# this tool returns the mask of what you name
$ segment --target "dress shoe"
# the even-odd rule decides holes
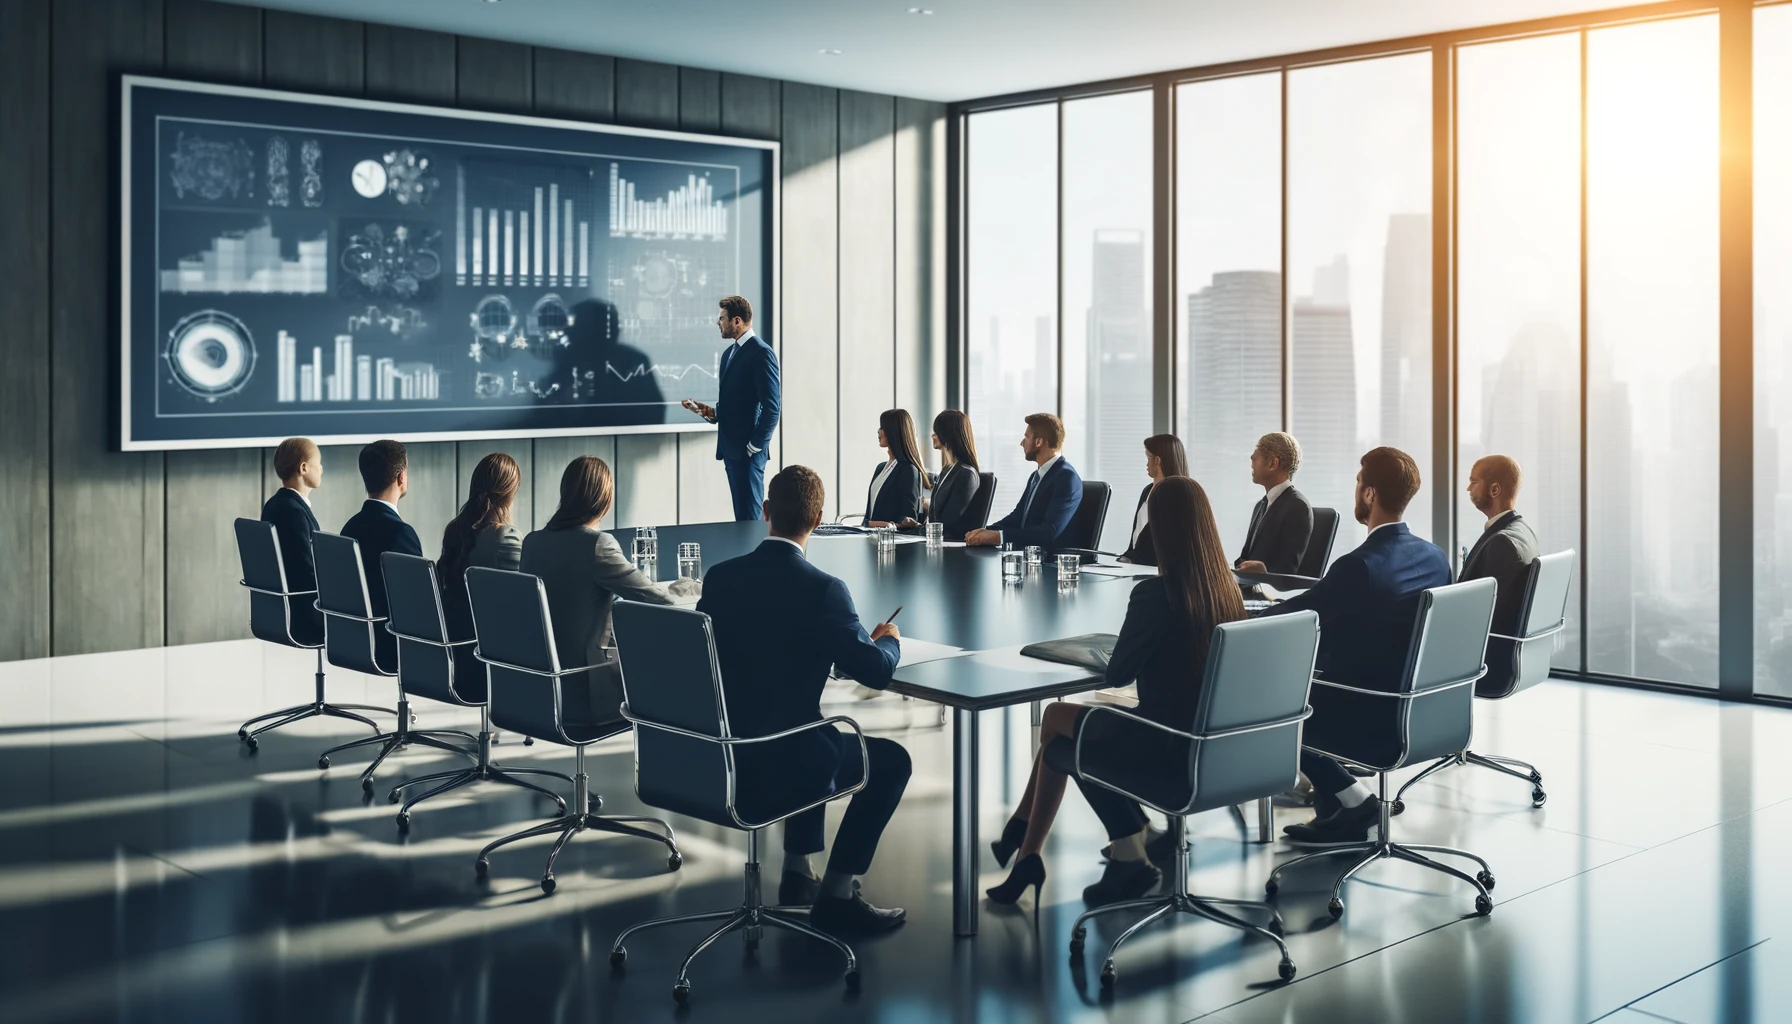
[[[1381,805],[1378,797],[1370,796],[1355,808],[1342,808],[1329,816],[1305,824],[1290,826],[1285,830],[1286,838],[1291,844],[1310,847],[1348,846],[1368,842],[1372,832],[1378,832]]]
[[[1146,844],[1147,859],[1154,863],[1163,863],[1172,860],[1175,855],[1175,845],[1172,831],[1149,828]],[[1104,859],[1110,859],[1112,855],[1112,843],[1102,848],[1101,855]]]
[[[1083,893],[1085,904],[1093,907],[1142,898],[1162,881],[1162,872],[1148,861],[1109,860],[1105,868],[1102,878],[1096,883],[1085,888]]]
[[[1017,902],[1029,887],[1034,888],[1036,904],[1046,877],[1042,859],[1037,853],[1020,859],[1015,864],[1007,880],[985,891],[990,899],[997,904],[1011,905]]]
[[[820,896],[813,903],[810,914],[810,923],[821,930],[834,934],[878,934],[893,931],[905,922],[906,911],[900,908],[879,908],[867,902],[856,889],[851,898]]]
[[[778,890],[777,906],[808,906],[813,904],[819,896],[821,881],[813,876],[786,869],[782,874]]]
[[[991,850],[999,866],[1006,867],[1009,861],[1024,839],[1027,828],[1027,821],[1022,819],[1011,819],[1005,824],[1001,837],[997,840],[991,842]]]

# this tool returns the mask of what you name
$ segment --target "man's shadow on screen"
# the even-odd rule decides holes
[[[591,297],[578,303],[571,310],[574,320],[567,334],[571,344],[559,358],[578,367],[581,374],[591,372],[590,390],[580,398],[581,402],[595,402],[614,406],[606,421],[617,426],[667,423],[670,411],[649,357],[642,350],[621,343],[618,311],[614,303]]]

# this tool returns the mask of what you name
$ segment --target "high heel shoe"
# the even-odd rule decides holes
[[[1001,838],[991,842],[990,847],[998,866],[1007,867],[1010,859],[1017,850],[1023,841],[1027,830],[1027,820],[1011,819],[1005,824]]]
[[[1034,888],[1036,901],[1042,889],[1046,876],[1041,855],[1035,854],[1020,859],[1015,864],[1008,879],[1002,883],[985,891],[993,902],[1004,905],[1011,905],[1017,902],[1029,887]]]

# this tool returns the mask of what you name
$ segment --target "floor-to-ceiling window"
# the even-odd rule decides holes
[[[1249,457],[1258,437],[1283,426],[1283,335],[1281,145],[1282,74],[1273,72],[1183,84],[1176,89],[1176,381],[1176,429],[1188,452],[1191,474],[1208,493],[1228,553],[1241,551],[1253,506],[1262,493],[1250,479]]]
[[[1718,24],[1713,15],[1598,29],[1587,33],[1587,507],[1586,511],[1587,667],[1596,672],[1714,687],[1717,679],[1718,474],[1725,461],[1718,448]]]
[[[1581,34],[1577,32],[1461,47],[1456,57],[1457,294],[1457,535],[1465,547],[1482,533],[1487,518],[1461,492],[1477,459],[1496,454],[1514,457],[1521,471],[1518,508],[1547,552],[1581,547],[1581,416]],[[1557,646],[1556,666],[1581,669],[1578,577],[1569,599],[1569,624]]]
[[[1755,452],[1751,465],[1730,470],[1751,472],[1755,491],[1754,563],[1755,567],[1755,685],[1758,693],[1792,698],[1792,397],[1785,386],[1792,378],[1792,263],[1792,191],[1784,175],[1792,163],[1792,4],[1758,8],[1754,14],[1754,176],[1755,402]]]
[[[1064,102],[1062,109],[1062,164],[1063,198],[1060,260],[1063,268],[1062,416],[1067,427],[1066,457],[1086,479],[1104,481],[1114,488],[1102,549],[1120,551],[1126,547],[1137,493],[1147,481],[1143,440],[1153,433],[1153,352],[1151,319],[1153,94],[1145,90]]]
[[[1290,320],[1291,429],[1303,449],[1297,484],[1315,505],[1337,508],[1343,515],[1333,556],[1354,548],[1365,532],[1350,516],[1360,455],[1379,444],[1400,448],[1415,459],[1426,482],[1406,511],[1414,533],[1431,537],[1431,384],[1432,122],[1430,53],[1416,53],[1292,70],[1287,80],[1287,296]]]
[[[1058,270],[1056,254],[1059,203],[1057,174],[1058,106],[1049,104],[974,114],[967,120],[967,215],[966,220],[967,314],[965,318],[967,390],[966,400],[983,468],[999,476],[991,518],[1001,517],[1018,500],[1031,467],[1022,461],[1019,444],[1027,413],[1058,411]]]

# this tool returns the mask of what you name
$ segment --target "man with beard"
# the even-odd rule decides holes
[[[1438,547],[1413,535],[1401,516],[1420,486],[1419,468],[1409,455],[1391,447],[1379,447],[1362,456],[1356,487],[1355,516],[1370,532],[1358,548],[1339,557],[1316,586],[1264,613],[1271,616],[1310,608],[1320,616],[1321,636],[1316,669],[1326,680],[1354,687],[1392,692],[1398,686],[1406,661],[1422,591],[1452,583],[1449,562]],[[1335,759],[1303,749],[1299,767],[1315,786],[1314,819],[1284,829],[1293,844],[1319,847],[1363,842],[1379,821],[1380,799]],[[1304,741],[1323,749],[1329,736],[1356,735],[1399,712],[1384,706],[1396,702],[1315,686],[1310,697],[1314,715],[1306,724]]]

